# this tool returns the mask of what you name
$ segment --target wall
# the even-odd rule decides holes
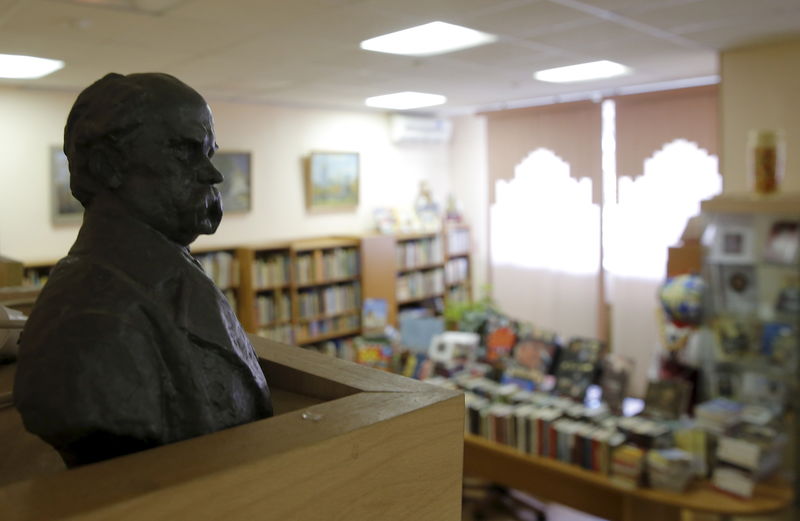
[[[302,237],[358,233],[372,229],[372,210],[378,206],[411,206],[422,179],[429,181],[436,200],[443,203],[450,188],[450,146],[445,144],[394,145],[389,141],[387,117],[383,113],[338,111],[229,103],[211,101],[220,149],[252,151],[253,207],[250,213],[226,215],[215,236],[201,237],[195,244],[199,247],[243,244]],[[52,225],[50,218],[49,180],[49,146],[61,144],[64,121],[76,94],[0,87],[0,139],[4,151],[0,161],[0,254],[28,262],[55,260],[67,252],[77,233],[78,225]],[[309,214],[304,208],[302,158],[313,150],[343,150],[361,152],[360,206],[356,212]],[[460,146],[468,152],[472,147]]]
[[[782,186],[785,191],[795,192],[800,191],[800,116],[797,97],[800,90],[800,70],[796,65],[800,60],[800,38],[791,40],[726,51],[721,54],[721,108],[720,112],[722,147],[720,170],[722,174],[725,192],[743,192],[749,190],[746,172],[746,152],[747,134],[750,129],[783,129],[786,140],[786,177]]]
[[[451,160],[449,182],[452,191],[460,205],[466,220],[471,226],[472,252],[473,263],[471,268],[473,299],[483,298],[488,280],[488,170],[486,120],[485,116],[461,116],[453,119],[453,134],[450,153]]]

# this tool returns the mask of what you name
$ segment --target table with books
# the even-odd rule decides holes
[[[791,488],[779,479],[768,481],[757,485],[753,497],[745,500],[718,491],[707,480],[695,481],[682,493],[642,488],[627,488],[614,483],[608,476],[557,460],[522,453],[515,448],[500,444],[472,434],[465,434],[464,457],[464,473],[469,476],[478,477],[506,486],[527,492],[542,500],[556,502],[610,520],[632,521],[637,520],[657,521],[680,520],[683,511],[713,513],[722,516],[744,516],[778,512],[788,507],[792,500]]]
[[[698,406],[698,419],[668,422],[641,416],[625,417],[611,414],[602,407],[590,407],[548,394],[516,390],[512,385],[495,385],[484,379],[465,378],[439,383],[460,386],[466,393],[464,473],[531,494],[540,500],[559,503],[610,520],[676,521],[685,519],[688,512],[715,514],[719,516],[745,516],[778,512],[787,508],[793,500],[792,490],[782,472],[776,471],[785,443],[785,435],[777,436],[771,445],[756,445],[752,434],[728,430],[714,434],[718,422],[726,423],[742,416],[742,411],[727,402],[717,400]],[[764,476],[743,483],[740,477],[748,469]]]

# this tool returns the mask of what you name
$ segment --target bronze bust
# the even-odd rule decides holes
[[[216,431],[273,415],[269,389],[252,347],[229,304],[189,252],[188,246],[200,234],[214,234],[223,215],[220,194],[215,187],[223,178],[209,161],[217,148],[212,115],[203,97],[173,76],[156,73],[126,75],[109,74],[82,91],[67,118],[63,148],[69,160],[71,191],[85,208],[83,225],[69,254],[54,267],[21,336],[14,400],[27,429],[55,447],[68,466],[82,465]]]

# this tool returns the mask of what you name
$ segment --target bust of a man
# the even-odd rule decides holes
[[[214,234],[223,215],[220,195],[215,186],[223,179],[210,160],[217,148],[212,115],[202,96],[175,78],[163,73],[108,75],[81,92],[68,116],[63,145],[69,161],[71,191],[85,208],[83,225],[69,254],[54,267],[21,336],[14,400],[26,427],[56,448],[68,466],[85,464],[220,430],[273,415],[269,389],[252,347],[229,304],[187,249],[199,234]]]

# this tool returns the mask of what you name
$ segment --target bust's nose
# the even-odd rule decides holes
[[[198,181],[201,183],[208,184],[212,185],[221,183],[224,179],[222,174],[209,161],[209,164],[200,170],[198,174]]]

